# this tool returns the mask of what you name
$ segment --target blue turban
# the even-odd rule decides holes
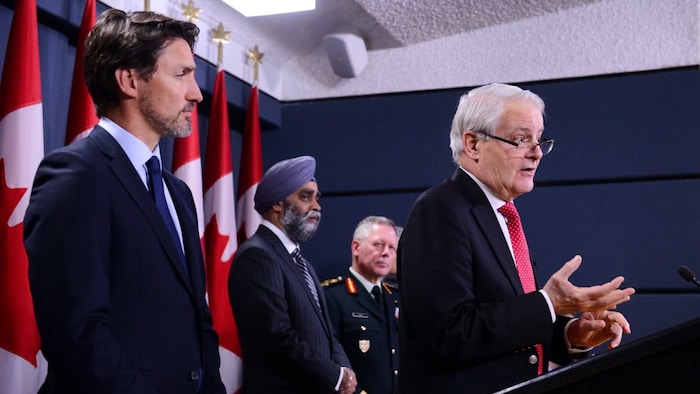
[[[295,158],[284,160],[277,163],[271,167],[266,171],[258,185],[254,198],[255,206],[256,211],[262,215],[266,212],[275,204],[283,200],[297,190],[310,181],[315,181],[314,175],[316,166],[315,159],[310,156],[300,156]]]

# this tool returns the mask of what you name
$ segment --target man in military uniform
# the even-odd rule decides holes
[[[370,216],[360,221],[356,228],[351,245],[352,261],[348,276],[331,279],[322,283],[326,294],[329,316],[337,337],[343,346],[357,377],[357,393],[374,394],[393,394],[398,372],[398,337],[399,295],[398,288],[381,280],[388,274],[395,259],[398,241],[397,229],[393,221],[385,217],[377,216]]]

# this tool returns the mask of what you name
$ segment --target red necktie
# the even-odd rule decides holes
[[[516,266],[524,292],[529,293],[537,290],[535,284],[534,276],[528,248],[524,233],[518,213],[515,206],[512,201],[497,209],[506,219],[508,231],[510,236]],[[541,344],[537,344],[536,347],[538,355],[538,375],[543,373],[543,350]]]

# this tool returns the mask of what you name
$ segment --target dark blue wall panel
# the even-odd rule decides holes
[[[692,203],[700,200],[700,180],[674,180],[653,182],[541,187],[517,200],[533,256],[538,263],[538,272],[548,276],[559,268],[563,262],[579,253],[583,258],[583,264],[573,279],[582,284],[598,283],[615,275],[623,275],[626,279],[626,285],[648,290],[660,290],[687,287],[676,271],[679,265],[697,266],[700,271],[700,259],[697,248],[700,243],[700,204]]]
[[[282,158],[305,154],[312,154],[318,160],[317,173],[321,187],[327,192],[352,192],[374,190],[391,190],[419,186],[427,187],[439,181],[452,171],[453,166],[450,153],[448,136],[452,115],[461,92],[427,93],[316,101],[283,105],[283,127],[278,131],[264,133],[263,140],[266,168]]]
[[[700,71],[695,67],[686,69],[599,77],[522,85],[541,95],[546,103],[546,133],[557,140],[557,144],[538,177],[538,181],[561,180],[614,179],[633,177],[674,176],[678,174],[700,174],[700,161],[696,158],[700,150],[700,139],[698,135],[700,120]]]

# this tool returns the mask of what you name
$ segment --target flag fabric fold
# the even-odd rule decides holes
[[[237,233],[239,245],[254,233],[263,219],[254,208],[254,196],[259,182],[263,175],[263,164],[260,131],[259,114],[259,106],[258,102],[259,96],[258,87],[255,83],[250,91],[245,121],[245,126],[242,141],[241,157],[236,208],[237,216]]]
[[[213,93],[205,156],[204,187],[204,247],[207,272],[207,292],[214,328],[219,336],[221,361],[221,376],[228,393],[237,392],[241,385],[242,377],[242,366],[241,353],[237,330],[228,295],[228,277],[234,254],[238,247],[236,231],[236,223],[233,176],[229,122],[224,70],[220,69],[217,74]]]
[[[66,145],[85,137],[93,127],[97,124],[98,120],[92,99],[88,91],[84,78],[84,68],[83,64],[84,46],[85,41],[96,20],[96,0],[86,0],[77,43],[73,74],[65,141]]]
[[[28,277],[28,261],[23,243],[23,219],[29,200],[33,179],[44,152],[43,123],[36,2],[32,0],[16,0],[0,85],[0,321],[0,394],[35,394],[46,376],[47,365],[40,351],[40,337],[35,321]]]

